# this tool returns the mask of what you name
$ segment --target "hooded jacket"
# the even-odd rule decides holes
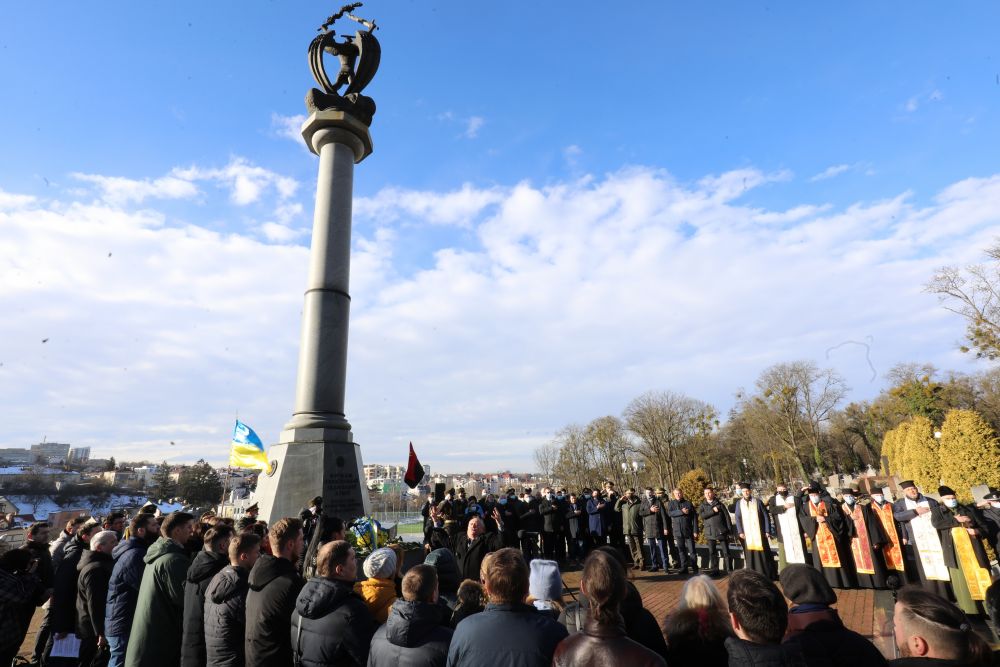
[[[206,667],[206,655],[204,625],[204,609],[206,589],[214,576],[228,564],[228,557],[222,554],[202,550],[196,555],[187,572],[185,587],[183,619],[183,635],[181,653],[181,666],[186,667]]]
[[[356,584],[354,590],[366,603],[375,620],[379,624],[385,623],[388,617],[391,606],[397,599],[395,582],[391,579],[368,578]]]
[[[249,588],[249,570],[228,565],[212,578],[205,592],[204,619],[203,626],[207,663],[215,667],[241,667],[244,663],[244,649],[246,618],[246,599]]]
[[[350,583],[321,577],[317,577],[308,581],[299,593],[291,619],[290,631],[293,643],[304,667],[314,666],[318,667],[363,666],[367,664],[371,640],[377,626],[364,600],[355,593]]]
[[[114,564],[112,555],[87,549],[82,555],[78,564],[78,590],[76,603],[77,623],[76,633],[82,640],[93,639],[99,636],[105,636],[105,613],[109,582]]]
[[[499,656],[503,656],[503,664],[512,667],[549,667],[556,647],[568,634],[565,628],[549,615],[538,611],[534,607],[523,604],[498,604],[490,603],[483,612],[465,618],[455,630],[449,650],[448,665],[456,667],[474,667],[496,664]]]
[[[367,667],[421,667],[431,665],[445,665],[453,631],[441,625],[441,605],[399,599],[393,605],[386,623],[377,629],[371,643]]]
[[[105,618],[105,636],[127,638],[130,632],[145,565],[144,559],[147,549],[147,543],[144,538],[132,537],[116,545],[112,552],[114,563],[107,594]]]
[[[249,590],[246,600],[245,658],[247,667],[266,667],[290,665],[292,661],[292,647],[289,629],[289,619],[295,606],[296,599],[303,585],[303,581],[296,571],[295,564],[283,558],[262,554],[249,574]]]
[[[183,547],[167,537],[162,536],[148,548],[144,557],[145,567],[142,578],[126,654],[126,667],[175,667],[180,663],[183,622],[184,584],[190,561]]]

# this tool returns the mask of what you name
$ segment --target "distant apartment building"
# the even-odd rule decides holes
[[[74,447],[69,449],[67,459],[67,463],[84,464],[88,462],[90,458],[91,451],[91,447]]]
[[[37,454],[26,448],[0,448],[0,465],[8,466],[27,465],[33,465],[37,460]]]
[[[31,451],[36,454],[39,458],[44,458],[50,464],[65,463],[69,457],[70,444],[64,443],[45,442],[31,445]]]
[[[135,486],[137,479],[136,473],[132,471],[104,471],[102,475],[103,480],[113,487]]]

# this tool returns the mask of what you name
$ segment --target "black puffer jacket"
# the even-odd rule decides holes
[[[112,552],[115,564],[109,586],[106,609],[105,629],[108,636],[128,638],[135,610],[145,564],[144,559],[148,545],[144,538],[133,537],[118,544]]]
[[[185,667],[206,667],[206,655],[204,625],[204,610],[206,589],[214,576],[229,562],[226,555],[202,550],[196,555],[187,573],[185,585],[181,665]]]
[[[386,623],[377,629],[371,643],[367,667],[425,667],[429,665],[445,665],[453,631],[441,625],[441,606],[398,599],[393,605]]]
[[[112,555],[87,549],[82,555],[77,566],[79,574],[76,607],[77,621],[76,634],[83,640],[93,639],[104,634],[106,602],[109,584],[114,564]]]
[[[214,667],[241,667],[244,662],[244,647],[246,616],[246,599],[249,589],[248,570],[228,565],[212,578],[205,593],[204,618],[204,633],[207,662]]]
[[[364,600],[353,592],[352,583],[317,577],[308,581],[299,595],[292,615],[290,628],[293,645],[297,647],[303,667],[317,667],[364,666],[367,662],[371,640],[377,626]],[[298,630],[301,618],[301,636]]]
[[[288,621],[295,607],[296,599],[303,585],[303,581],[296,571],[295,564],[286,559],[262,554],[255,564],[249,576],[249,590],[246,601],[246,614],[245,657],[247,667],[271,667],[292,664],[292,647]]]

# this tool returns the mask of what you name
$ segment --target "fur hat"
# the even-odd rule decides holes
[[[812,566],[801,564],[790,564],[778,575],[785,596],[795,604],[810,604],[831,605],[837,602],[837,596],[821,572]]]
[[[370,578],[387,579],[393,578],[396,572],[397,560],[395,552],[391,549],[384,547],[372,552],[365,560],[363,566],[363,570],[365,575]]]

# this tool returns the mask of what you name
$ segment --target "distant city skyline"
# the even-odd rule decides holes
[[[596,2],[549,2],[518,13],[503,5],[433,0],[365,5],[378,22],[383,54],[379,75],[366,90],[379,105],[371,128],[375,150],[356,170],[346,411],[365,462],[406,463],[408,441],[438,471],[532,469],[532,452],[565,426],[620,412],[630,400],[650,390],[670,390],[712,403],[724,419],[737,393],[773,363],[805,359],[843,374],[856,401],[877,395],[894,364],[915,361],[965,373],[983,367],[958,350],[965,324],[921,288],[939,266],[979,263],[1000,229],[1000,55],[995,34],[1000,4],[980,1],[953,6],[924,1],[850,6],[641,3],[624,12]],[[0,4],[4,56],[0,61],[4,161],[0,163],[0,352],[1,449],[52,438],[119,460],[226,463],[236,415],[272,445],[291,416],[317,164],[298,135],[310,79],[305,50],[328,9],[283,3],[232,5],[179,0],[168,7],[116,1],[96,5],[62,2]],[[87,40],[70,58],[51,44],[54,18]],[[625,28],[627,39],[596,41]]]

